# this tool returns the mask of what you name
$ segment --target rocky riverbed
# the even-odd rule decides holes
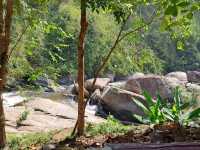
[[[85,98],[87,98],[89,93],[92,93],[90,101],[90,105],[87,106],[86,111],[86,118],[87,122],[98,123],[103,122],[104,119],[95,115],[97,113],[104,116],[111,114],[120,120],[126,122],[134,122],[133,114],[143,115],[143,111],[133,102],[133,97],[145,104],[145,99],[142,95],[143,90],[148,91],[153,98],[159,93],[163,100],[168,102],[172,101],[173,89],[178,86],[181,88],[184,99],[182,100],[189,101],[194,94],[197,101],[197,107],[200,105],[200,72],[196,71],[189,71],[187,72],[173,72],[166,75],[165,76],[139,73],[136,73],[121,80],[114,81],[110,78],[98,78],[93,90],[92,88],[93,79],[86,80],[85,89]],[[55,89],[48,91],[38,93],[29,91],[17,92],[3,93],[6,121],[6,128],[7,132],[33,132],[54,130],[57,129],[70,128],[74,126],[77,116],[77,103],[76,99],[78,91],[77,86],[73,84],[66,87],[45,87],[48,89]],[[52,84],[45,84],[45,86],[48,86]]]
[[[6,131],[8,132],[17,133],[32,132],[49,131],[58,129],[71,128],[73,127],[76,121],[77,115],[77,103],[69,97],[65,96],[61,93],[45,93],[39,94],[31,92],[26,92],[22,94],[19,92],[13,92],[9,93],[4,93],[3,98],[4,96],[4,107],[6,119]],[[95,117],[96,107],[94,106],[88,106],[86,110],[86,118],[87,122],[99,123],[105,120],[101,118],[96,116]],[[23,114],[28,114],[24,119]],[[19,122],[20,118],[22,120]]]

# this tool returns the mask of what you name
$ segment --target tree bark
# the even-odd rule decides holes
[[[7,74],[8,72],[7,66],[8,62],[9,49],[10,39],[10,33],[11,25],[13,10],[13,0],[7,0],[7,2],[5,8],[3,6],[3,0],[0,0],[0,148],[4,147],[6,145],[6,141],[5,124],[5,117],[4,113],[3,104],[2,94],[5,86]],[[3,17],[4,11],[5,9],[5,18]]]
[[[84,134],[85,118],[84,99],[84,43],[87,30],[88,23],[87,22],[86,5],[86,0],[81,0],[81,29],[79,37],[78,48],[78,78],[79,92],[78,99],[79,97],[78,106],[78,112],[77,129],[77,134],[78,136],[82,136]]]

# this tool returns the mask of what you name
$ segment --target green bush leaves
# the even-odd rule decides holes
[[[161,124],[165,122],[174,122],[178,123],[182,125],[187,125],[189,122],[194,120],[200,117],[200,108],[194,109],[196,110],[191,110],[191,103],[184,103],[182,99],[181,93],[178,87],[174,90],[173,101],[173,103],[168,103],[170,104],[165,103],[160,97],[160,96],[157,97],[156,102],[154,102],[152,97],[147,93],[149,92],[144,92],[144,96],[145,96],[147,102],[147,106],[146,106],[141,102],[137,100],[134,99],[135,104],[143,110],[145,115],[143,118],[143,116],[135,115],[134,113],[134,117],[139,121],[146,124],[146,123],[157,124]],[[188,108],[190,108],[189,110],[188,112]],[[185,111],[187,108],[187,112]]]

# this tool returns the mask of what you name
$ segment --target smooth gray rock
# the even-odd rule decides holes
[[[142,94],[144,92],[142,91],[146,91],[154,98],[156,98],[158,93],[163,99],[171,99],[172,95],[172,92],[169,85],[167,83],[165,79],[166,78],[162,76],[152,75],[145,75],[145,76],[133,78],[128,80],[125,85],[125,90],[127,90],[138,94]]]
[[[187,74],[188,81],[192,83],[200,83],[200,71],[188,71]]]
[[[96,82],[94,86],[94,89],[92,89],[92,84],[93,86],[94,79],[89,79],[85,81],[85,88],[89,91],[98,89],[103,90],[105,86],[109,85],[107,84],[111,82],[111,79],[109,78],[97,78]]]
[[[135,119],[133,116],[133,114],[142,115],[144,115],[143,110],[134,103],[133,99],[135,98],[139,100],[143,103],[145,104],[145,98],[142,96],[135,93],[123,90],[115,87],[107,86],[104,91],[102,95],[101,102],[104,108],[105,109],[109,112],[110,112],[116,117],[123,121],[135,121]]]
[[[177,71],[176,72],[172,72],[167,74],[167,75],[164,76],[169,77],[175,78],[184,83],[187,83],[188,82],[187,75],[185,72]]]
[[[10,92],[8,93],[3,93],[2,98],[3,96],[3,102],[4,106],[10,107],[19,105],[23,104],[26,99],[25,97],[20,96],[19,92]]]
[[[76,121],[77,117],[77,103],[75,102],[71,102],[71,100],[64,100],[67,102],[63,103],[62,103],[39,97],[36,97],[26,103],[25,106],[7,107],[5,107],[6,125],[6,131],[9,132],[19,133],[20,132],[24,133],[25,132],[43,132],[60,129],[73,127]],[[104,122],[104,119],[103,119],[99,117],[95,116],[95,113],[96,109],[92,107],[87,107],[86,110],[85,118],[87,122],[95,123],[99,123]],[[16,122],[17,120],[24,111],[29,111],[27,118],[21,122],[21,125],[17,127]]]

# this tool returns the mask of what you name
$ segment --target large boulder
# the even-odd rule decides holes
[[[72,91],[71,92],[72,94],[77,95],[78,95],[79,91],[79,87],[78,84],[76,84],[69,86],[69,87],[68,91],[66,92],[70,92],[70,90]],[[84,88],[84,94],[85,98],[88,98],[89,96],[89,91],[88,90]],[[71,90],[70,88],[71,88],[72,88]]]
[[[92,84],[93,86],[94,79],[89,79],[85,81],[85,88],[89,91],[98,89],[103,90],[104,87],[108,85],[109,82],[111,82],[111,79],[109,78],[97,78],[96,82],[94,86],[94,89],[92,89]]]
[[[63,99],[62,103],[55,101],[53,93],[50,93],[51,97],[54,101],[50,99],[38,97],[31,98],[30,100],[25,103],[25,105],[12,107],[4,107],[5,112],[6,124],[6,131],[9,132],[15,133],[38,132],[46,132],[64,129],[65,128],[72,128],[75,124],[77,117],[78,104],[68,99]],[[90,108],[89,110],[87,106],[85,116],[86,122],[95,123],[100,123],[104,121],[105,120],[101,118],[94,115],[95,111],[94,109],[94,111]],[[21,120],[19,124],[16,123],[24,112],[28,112],[28,113],[27,117],[22,120]]]
[[[143,91],[147,91],[152,97],[156,97],[158,93],[164,99],[171,99],[172,95],[172,93],[169,86],[166,81],[164,77],[160,76],[152,75],[146,75],[146,76],[134,78],[130,79],[126,82],[125,89],[126,90],[137,93],[138,94],[142,94]]]
[[[52,85],[53,81],[47,77],[39,77],[39,78],[35,80],[35,84],[39,86],[46,87],[48,87]]]
[[[131,91],[135,93],[142,94],[142,89],[139,82],[138,83],[137,78],[142,78],[146,76],[142,73],[137,72],[139,73],[134,73],[133,75],[129,77],[124,86],[125,87],[121,87],[128,91]]]
[[[75,79],[69,74],[65,75],[67,76],[62,76],[58,79],[58,83],[61,85],[69,86],[74,83],[73,82]]]
[[[28,108],[32,108],[33,110],[43,112],[47,114],[49,114],[55,116],[59,116],[66,119],[76,119],[77,116],[76,109],[74,109],[74,108],[64,104],[53,101],[52,100],[38,97],[36,97],[35,100],[30,101],[26,103],[26,105]]]
[[[176,88],[177,87],[181,87],[185,88],[186,84],[186,83],[181,81],[174,77],[165,77],[165,80],[167,84],[170,88],[172,90]]]
[[[123,121],[136,121],[136,120],[133,116],[133,114],[142,115],[144,115],[144,113],[142,109],[136,105],[134,101],[133,102],[133,98],[135,98],[139,100],[146,105],[145,102],[145,98],[142,96],[138,94],[128,91],[120,89],[115,87],[109,86],[107,86],[104,91],[101,98],[101,102],[105,110],[113,115],[119,119]]]
[[[119,88],[124,89],[126,82],[127,81],[120,81],[116,82],[110,83],[107,85]]]
[[[186,86],[187,90],[195,94],[200,94],[200,85],[194,84],[192,83],[188,83]]]
[[[137,78],[131,78],[133,79],[129,79],[126,83],[124,89],[125,87],[125,90],[140,94],[142,94],[142,88],[140,84],[137,80]]]
[[[139,72],[137,72],[135,73],[128,78],[129,79],[141,77],[144,77],[145,75],[146,74]]]
[[[129,77],[130,76],[126,75],[116,74],[114,77],[114,82],[123,81],[127,80]]]
[[[176,72],[172,72],[167,74],[166,77],[175,78],[181,82],[183,83],[187,83],[188,82],[187,75],[185,72],[178,71]]]
[[[26,98],[21,96],[20,96],[19,92],[11,92],[9,93],[3,93],[2,96],[3,98],[3,102],[4,106],[11,107],[21,105],[25,102]]]
[[[48,78],[48,76],[42,76],[44,77],[40,77],[34,81],[34,83],[35,85],[43,87],[44,91],[47,92],[52,92],[61,93],[65,91],[66,89],[66,87],[59,85],[56,84],[54,80]]]
[[[98,105],[99,103],[99,101],[101,97],[101,93],[100,89],[96,89],[91,95],[90,100],[90,104],[93,105]]]
[[[128,80],[132,78],[142,77],[145,76],[144,73],[138,72],[133,73],[135,74],[129,75],[121,75],[119,74],[115,75],[114,80],[115,82],[124,81]]]
[[[188,71],[187,74],[188,81],[194,83],[200,83],[200,71]]]

